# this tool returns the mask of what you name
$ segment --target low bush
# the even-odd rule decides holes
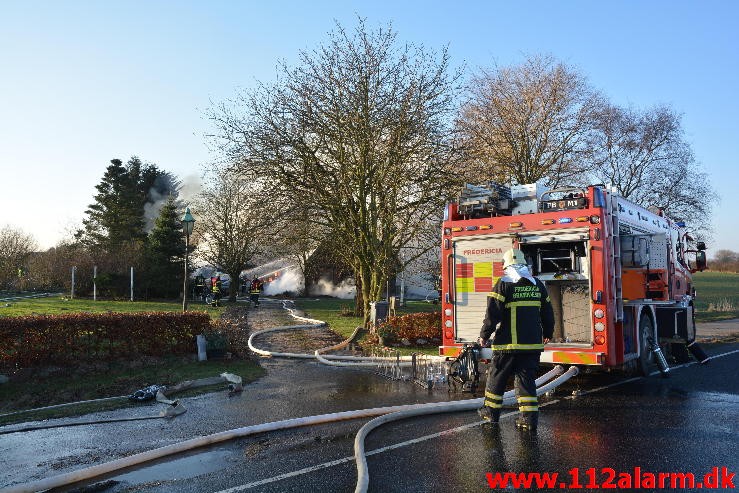
[[[376,334],[396,341],[400,341],[406,339],[413,344],[417,344],[419,339],[427,340],[427,344],[432,344],[441,338],[441,312],[422,312],[390,317],[383,323],[377,327]]]
[[[172,313],[163,312],[112,313],[82,313],[58,315],[40,315],[0,318],[0,367],[11,368],[20,368],[44,365],[68,365],[83,361],[126,358],[141,356],[159,356],[185,354],[195,351],[195,335],[207,331],[211,324],[209,314],[202,312]]]

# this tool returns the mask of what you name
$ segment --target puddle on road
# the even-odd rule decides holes
[[[132,483],[143,483],[153,481],[159,481],[179,479],[187,479],[219,470],[229,467],[230,463],[228,459],[234,454],[225,450],[212,450],[192,454],[179,458],[158,463],[140,468],[110,479]]]

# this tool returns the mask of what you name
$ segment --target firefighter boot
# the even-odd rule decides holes
[[[488,406],[484,406],[478,409],[478,415],[486,422],[493,424],[498,424],[500,413],[500,409],[494,409]]]
[[[516,420],[516,427],[523,430],[534,432],[536,432],[538,423],[538,412],[521,412],[519,417]]]

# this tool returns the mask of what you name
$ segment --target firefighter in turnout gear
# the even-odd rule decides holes
[[[259,296],[263,289],[263,282],[255,276],[251,282],[249,290],[250,294],[250,299],[254,304],[255,308],[259,306]]]
[[[211,286],[212,300],[211,305],[217,307],[222,306],[220,301],[222,296],[222,283],[220,275],[216,274],[216,276],[211,278]]]
[[[503,264],[505,275],[498,280],[488,298],[486,314],[480,333],[479,343],[484,346],[490,342],[493,354],[488,373],[483,407],[477,411],[486,422],[497,423],[500,415],[505,387],[511,374],[515,374],[515,386],[520,415],[516,422],[517,427],[535,431],[538,423],[538,400],[536,394],[535,379],[541,353],[544,346],[553,336],[554,322],[553,311],[545,285],[530,273],[523,252],[517,249],[510,249],[504,255]]]

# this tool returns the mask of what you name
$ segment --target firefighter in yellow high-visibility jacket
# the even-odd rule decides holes
[[[222,282],[219,274],[215,275],[217,276],[211,278],[211,284],[212,286],[211,290],[212,294],[212,301],[211,306],[222,306],[220,301],[222,296]]]
[[[251,282],[249,290],[250,294],[250,300],[254,303],[254,307],[259,307],[259,296],[263,289],[264,284],[259,278],[255,277]]]
[[[479,343],[483,345],[490,343],[493,354],[489,367],[483,407],[477,411],[486,422],[497,423],[500,415],[505,387],[511,374],[515,374],[515,386],[520,415],[516,422],[516,427],[536,431],[538,421],[538,400],[536,394],[535,380],[540,356],[544,346],[553,337],[554,315],[545,285],[530,273],[523,252],[517,249],[510,249],[503,255],[505,276],[500,278],[489,295],[486,313],[480,333]]]

